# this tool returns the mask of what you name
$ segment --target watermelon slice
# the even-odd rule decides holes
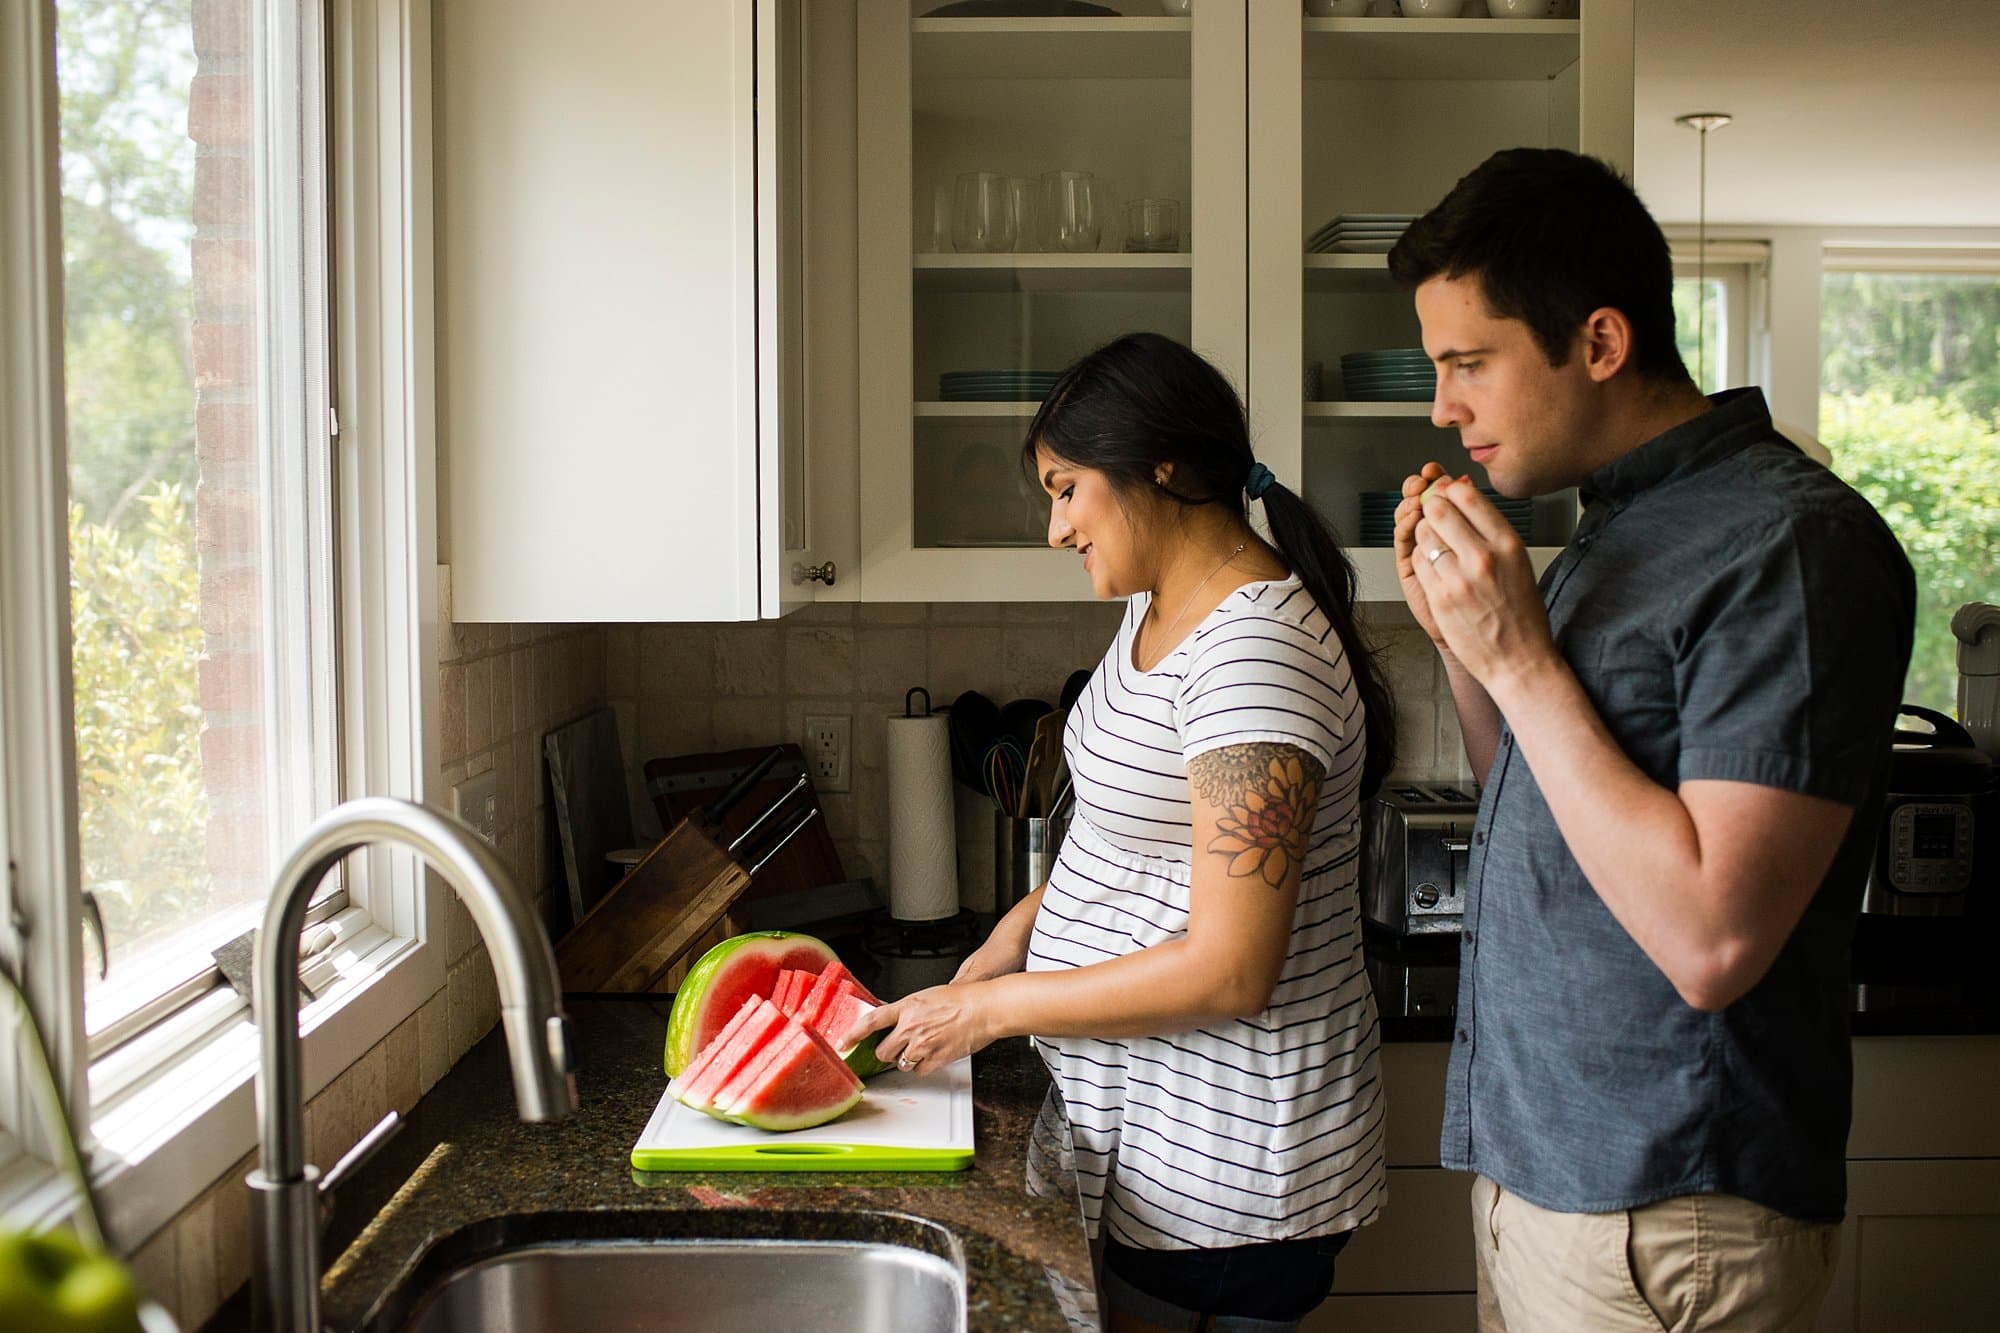
[[[733,1039],[757,1011],[762,1001],[757,998],[747,999],[728,1024],[709,1045],[703,1048],[681,1074],[670,1080],[670,1087],[679,1097],[679,1089],[693,1083]]]
[[[708,1105],[701,1109],[718,1118],[733,1119],[728,1109],[755,1084],[755,1080],[779,1053],[795,1045],[797,1040],[786,1023],[781,1023],[766,1036],[763,1042],[748,1053],[732,1075],[714,1093]]]
[[[845,988],[837,989],[822,1008],[818,1030],[821,1035],[856,1075],[865,1078],[885,1071],[891,1067],[876,1056],[875,1047],[883,1031],[871,1032],[856,1042],[842,1047],[842,1038],[878,1006]]]
[[[818,972],[821,979],[835,986],[845,985],[854,986],[859,985],[851,971],[837,959],[828,964]]]
[[[695,1065],[700,1065],[711,1049],[718,1053],[696,1072],[673,1081],[681,1085],[676,1094],[677,1098],[693,1109],[714,1113],[715,1098],[730,1080],[756,1060],[776,1034],[782,1031],[787,1020],[783,1014],[767,1001],[760,998],[749,1002],[753,1010],[747,1021],[724,1045],[720,1040],[697,1057]]]
[[[670,1077],[678,1075],[702,1049],[709,1045],[749,998],[772,996],[780,973],[788,968],[817,972],[836,959],[831,948],[813,936],[790,932],[768,931],[739,935],[713,946],[695,965],[677,992],[670,1017],[664,1057],[665,1070]]]
[[[816,980],[815,974],[804,969],[788,969],[781,974],[778,989],[773,1001],[787,1014],[794,1014]]]
[[[879,1007],[883,1002],[875,996],[850,975],[842,979],[842,988],[855,996],[871,1007]]]
[[[816,1033],[794,1024],[772,1043],[765,1058],[726,1105],[729,1118],[766,1131],[788,1131],[812,1127],[834,1119],[851,1109],[862,1097],[862,1083]]]
[[[850,975],[842,965],[835,961],[819,974],[807,996],[795,1012],[795,1016],[808,1027],[819,1029],[818,1015],[823,1011],[826,1001],[839,990],[838,983],[843,975]]]

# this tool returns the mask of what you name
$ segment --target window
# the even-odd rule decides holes
[[[1932,252],[1829,252],[1821,292],[1820,438],[1832,451],[1834,468],[1868,498],[1895,531],[1915,570],[1918,595],[1916,640],[1903,698],[1954,715],[1956,700],[1956,642],[1949,630],[1950,615],[1965,601],[2000,599],[2000,258]]]
[[[324,266],[317,249],[321,125],[315,80],[288,96],[269,96],[268,46],[285,39],[284,24],[261,22],[255,0],[59,0],[57,37],[70,586],[78,839],[86,921],[103,923],[85,957],[85,1021],[94,1054],[218,981],[210,950],[256,926],[278,851],[333,794],[329,571]]]
[[[1705,394],[1758,382],[1763,378],[1760,351],[1763,321],[1761,312],[1769,247],[1760,242],[1710,241],[1705,253],[1693,242],[1674,242],[1674,298],[1677,346],[1692,377]]]
[[[207,964],[212,944],[253,924],[277,852],[344,789],[421,799],[434,768],[435,566],[428,176],[429,6],[406,0],[323,6],[311,0],[43,0],[0,7],[0,510],[0,963],[25,982],[82,1131],[107,1223],[122,1245],[144,1240],[252,1150],[257,1039],[247,1007]],[[302,1014],[308,1097],[440,991],[444,949],[427,942],[444,904],[411,857],[352,856],[307,943],[327,945],[304,974],[317,997]],[[16,1038],[0,1016],[0,1213],[35,1225],[58,1221],[73,1203],[18,1096]],[[109,919],[111,973],[96,984],[97,944],[84,944],[85,890]],[[145,917],[131,885],[145,875],[173,900]],[[328,362],[339,371],[339,453],[329,439]],[[258,737],[231,750],[205,736],[245,721]],[[146,787],[99,759],[132,749]],[[368,594],[334,600],[335,582]]]

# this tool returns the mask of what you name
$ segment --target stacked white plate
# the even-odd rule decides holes
[[[1339,214],[1307,238],[1306,248],[1309,253],[1387,253],[1409,225],[1416,220],[1416,215],[1400,214]]]

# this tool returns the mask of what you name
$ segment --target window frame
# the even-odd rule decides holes
[[[1669,243],[1675,280],[1698,278],[1705,264],[1707,280],[1722,284],[1724,353],[1721,368],[1724,388],[1764,383],[1769,374],[1769,289],[1770,245],[1759,241],[1709,239],[1705,250],[1697,239],[1670,234]]]
[[[42,916],[26,939],[29,990],[78,1122],[109,1235],[129,1253],[233,1170],[257,1142],[253,1084],[259,1049],[247,1004],[215,988],[93,1062],[84,1041],[71,691],[68,666],[66,481],[61,466],[61,276],[54,72],[55,0],[0,8],[1,182],[8,244],[0,253],[0,378],[8,439],[34,443],[0,451],[0,635],[10,665],[0,673],[0,847],[21,870],[0,891],[0,905]],[[292,593],[330,599],[332,684],[312,708],[341,711],[336,743],[311,747],[318,789],[424,798],[438,767],[436,647],[439,609],[431,294],[430,9],[422,0],[301,0],[302,36],[288,58],[326,74],[325,233],[328,375],[325,492],[302,499],[332,516],[322,533],[324,582]],[[303,1092],[311,1097],[444,988],[443,892],[410,857],[359,852],[342,865],[347,899],[319,905],[335,940],[307,971],[320,997],[302,1012]],[[58,1222],[75,1202],[40,1135],[9,1136],[20,1124],[13,1042],[0,1030],[0,1213],[33,1226]],[[0,915],[0,960],[16,963],[19,943]]]

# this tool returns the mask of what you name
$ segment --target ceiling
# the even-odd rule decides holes
[[[1731,112],[1735,122],[1709,135],[1707,216],[1710,223],[2000,227],[2000,0],[1636,0],[1635,182],[1653,212],[1662,222],[1694,222],[1697,216],[1699,134],[1674,123],[1674,116],[1697,111]]]

